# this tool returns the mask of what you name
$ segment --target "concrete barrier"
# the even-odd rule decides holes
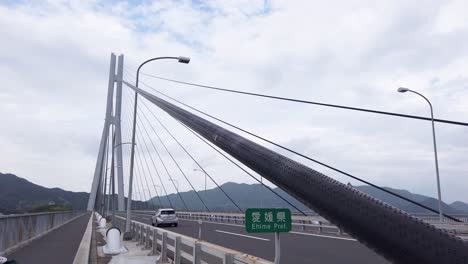
[[[23,214],[0,216],[0,255],[10,253],[16,249],[21,247],[35,239],[44,235],[54,229],[86,213],[86,211],[65,211],[63,212],[53,212],[45,213]]]

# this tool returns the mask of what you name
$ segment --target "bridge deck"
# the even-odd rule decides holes
[[[74,220],[56,229],[27,245],[8,255],[8,259],[15,259],[19,264],[28,263],[73,263],[77,251],[87,226],[89,220],[90,214],[87,213]]]

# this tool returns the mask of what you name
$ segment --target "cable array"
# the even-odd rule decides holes
[[[271,188],[269,186],[263,185],[263,183],[250,173],[224,154],[217,149],[197,134],[183,124],[176,120],[178,122],[182,125],[197,137],[226,159],[229,161],[248,175],[259,183],[264,186],[274,194],[302,214],[307,215],[303,211],[298,208],[297,207]],[[153,116],[166,131],[177,143],[185,152],[186,154],[190,156],[197,165],[207,176],[211,177],[199,163],[193,157],[187,150],[174,136],[151,110],[144,102],[143,104],[145,107]],[[217,183],[216,185],[225,193],[223,189]],[[234,201],[231,202],[235,204]]]
[[[430,118],[419,116],[403,114],[392,112],[375,110],[371,109],[361,108],[341,105],[318,102],[284,97],[276,96],[265,94],[255,93],[238,90],[229,89],[211,86],[204,85],[188,82],[162,77],[157,76],[145,73],[140,73],[140,74],[157,79],[180,84],[196,87],[219,91],[239,94],[278,100],[291,102],[305,104],[315,105],[327,107],[338,108],[348,110],[365,112],[377,114],[394,116],[399,117],[429,121],[433,120]],[[468,126],[468,123],[459,121],[440,119],[434,119],[435,122],[445,123],[455,125]]]
[[[358,177],[337,168],[326,164],[301,153],[284,146],[244,129],[223,120],[205,112],[180,101],[164,93],[145,83],[140,81],[141,84],[159,94],[173,101],[199,113],[209,117],[217,121],[243,132],[263,141],[273,145],[296,155],[318,164],[358,181],[364,183],[382,191],[425,209],[438,214],[438,210],[436,210],[425,205],[391,191]],[[458,222],[461,221],[449,215],[443,214],[446,217]]]
[[[160,142],[173,161],[176,166],[180,172],[184,177],[201,202],[207,211],[210,211],[203,200],[190,181],[187,177],[183,170],[181,168],[179,164],[169,150],[162,140],[159,135],[151,124],[146,118],[146,117],[143,112],[140,111],[145,118],[148,122],[151,128],[158,138]],[[142,123],[142,120],[141,120],[138,115],[138,119],[139,123]],[[146,127],[145,130],[146,132]]]

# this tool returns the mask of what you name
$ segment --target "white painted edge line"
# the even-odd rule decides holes
[[[234,224],[229,223],[217,222],[206,221],[202,220],[203,223],[215,224],[222,225],[233,226],[240,227],[244,227],[244,225]],[[183,219],[179,218],[179,221],[187,221],[198,222],[198,220]]]
[[[235,233],[219,230],[215,230],[215,232],[223,233],[233,235],[244,237],[260,240],[265,241],[270,241],[270,239],[268,239],[257,237],[246,235]]]
[[[341,240],[352,241],[357,242],[357,240],[352,238],[342,237],[332,236],[322,235],[310,233],[304,233],[295,231],[291,231],[287,233],[302,235],[311,236],[328,238]],[[233,226],[240,227],[244,227],[243,225],[226,223],[216,222],[207,221],[203,221],[203,223],[215,224],[222,225]],[[197,220],[183,219],[179,218],[179,221],[186,221],[197,222]]]
[[[85,264],[89,262],[89,257],[91,242],[92,233],[93,213],[90,213],[90,218],[88,222],[87,227],[85,231],[75,256],[74,259],[73,264]]]
[[[309,233],[305,233],[299,232],[291,231],[288,233],[303,235],[312,236],[328,238],[342,240],[353,241],[357,241],[356,239],[350,238],[340,237],[332,236],[322,235]]]
[[[331,236],[315,234],[311,233],[306,233],[294,231],[291,231],[287,233],[303,235],[320,237],[336,239],[342,240],[353,241],[357,241],[356,239],[344,237]],[[234,224],[218,222],[204,221],[203,222],[205,223],[223,225],[241,227],[245,227],[242,225]],[[181,219],[179,217],[179,221],[188,221],[197,222],[197,220]]]

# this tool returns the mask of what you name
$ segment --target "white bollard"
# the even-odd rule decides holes
[[[101,218],[99,221],[99,228],[106,228],[106,223],[107,225],[106,221],[107,222],[105,218]]]
[[[121,244],[121,233],[119,229],[115,227],[112,227],[107,230],[106,235],[106,240],[107,244],[103,247],[103,252],[106,254],[115,254],[127,252],[127,250]]]
[[[111,228],[107,231],[106,236],[107,234],[107,241],[108,249],[111,251],[115,251],[113,252],[120,250],[121,245],[120,244],[120,231],[116,228]]]

